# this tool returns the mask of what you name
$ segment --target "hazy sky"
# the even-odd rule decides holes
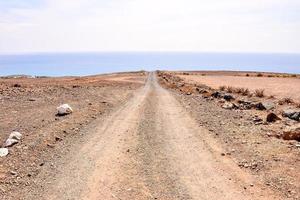
[[[294,0],[158,0],[0,0],[0,53],[31,52],[83,51],[187,51],[248,52],[281,52],[300,53],[300,0]]]

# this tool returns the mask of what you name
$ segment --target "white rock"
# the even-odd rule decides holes
[[[10,147],[19,142],[19,140],[15,139],[8,138],[6,141],[4,146],[6,147]]]
[[[22,137],[22,134],[18,132],[12,132],[9,136],[7,140],[5,142],[4,146],[6,147],[10,147],[19,142],[19,141]]]
[[[22,134],[18,132],[15,131],[11,133],[9,137],[9,139],[14,139],[19,141],[22,137]]]
[[[5,156],[9,154],[7,153],[9,153],[7,148],[0,148],[0,157],[5,157]]]
[[[222,108],[227,109],[233,109],[235,106],[233,103],[225,102],[222,107]]]
[[[69,114],[73,112],[73,110],[68,104],[65,104],[61,105],[58,107],[57,108],[58,115],[65,115]]]

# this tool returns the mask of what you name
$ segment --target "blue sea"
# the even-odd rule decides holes
[[[137,52],[127,52],[110,53],[51,53],[29,54],[7,55],[0,55],[0,76],[21,74],[32,75],[58,76],[75,75],[80,75],[78,76],[106,73],[124,71],[149,70],[154,70],[158,69],[163,70],[227,70],[250,71],[282,72],[285,73],[296,73],[300,74],[300,54],[267,54],[245,53],[181,53],[179,52],[175,53],[167,52],[163,53],[151,52],[135,53]]]

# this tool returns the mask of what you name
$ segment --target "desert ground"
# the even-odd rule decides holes
[[[191,82],[202,83],[208,86],[212,87],[216,89],[221,86],[225,86],[240,87],[247,88],[253,91],[257,89],[264,89],[267,95],[272,96],[279,98],[286,98],[288,97],[296,100],[300,102],[300,77],[286,77],[282,76],[280,77],[276,77],[273,75],[266,75],[261,77],[253,75],[248,77],[241,74],[238,75],[233,73],[232,74],[226,73],[219,73],[221,72],[215,74],[211,73],[206,75],[205,73],[200,74],[180,75],[178,76],[180,77],[191,83]]]
[[[257,78],[282,81],[280,77],[249,77],[226,75],[226,79],[233,80],[225,82],[239,85],[230,85],[219,82],[215,83],[213,78],[198,72],[139,72],[110,74],[84,77],[38,78],[0,78],[0,139],[3,144],[13,130],[23,134],[19,142],[8,148],[9,154],[0,158],[0,199],[10,200],[14,199],[51,199],[55,200],[84,199],[90,200],[107,199],[210,199],[238,199],[300,199],[300,151],[299,122],[297,96],[292,96],[293,101],[289,98],[292,90],[296,93],[298,77],[291,77],[291,81],[284,82],[290,89],[284,91],[278,87],[269,94],[268,87],[264,87],[266,95],[255,95]],[[67,102],[73,109],[72,113],[58,117],[56,107]],[[249,91],[241,93],[236,90],[230,92],[227,88],[219,89],[222,85],[238,87],[249,87]],[[253,78],[254,84],[248,82],[243,78]],[[290,115],[291,110],[295,112]]]

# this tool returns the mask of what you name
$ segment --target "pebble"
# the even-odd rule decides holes
[[[17,172],[15,171],[10,171],[10,174],[13,175],[17,175]]]
[[[9,152],[7,148],[0,148],[0,157],[4,157],[8,155]]]

